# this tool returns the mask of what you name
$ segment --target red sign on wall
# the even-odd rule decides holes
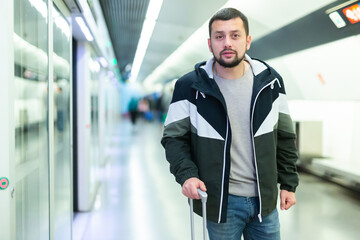
[[[359,22],[360,22],[360,4],[356,4],[342,10],[344,14],[352,24]]]

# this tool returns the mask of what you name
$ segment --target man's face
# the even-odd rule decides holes
[[[245,29],[241,18],[236,18],[225,21],[219,20],[214,21],[211,27],[211,36],[208,40],[209,49],[213,54],[216,62],[217,62],[222,66],[228,68],[236,67],[240,63],[244,57],[246,52],[250,47],[251,39],[250,35],[246,36]]]

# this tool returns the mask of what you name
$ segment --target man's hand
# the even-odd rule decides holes
[[[182,187],[182,194],[191,199],[200,199],[200,197],[197,191],[198,187],[199,188],[203,191],[207,191],[204,182],[203,182],[197,178],[193,177],[194,178],[190,178],[185,181]]]
[[[295,192],[290,192],[285,190],[281,190],[280,195],[280,201],[281,199],[280,208],[282,210],[287,210],[292,206],[296,204]]]

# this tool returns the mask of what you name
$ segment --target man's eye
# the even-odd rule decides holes
[[[241,36],[238,34],[234,34],[233,37],[235,38],[239,38]]]
[[[220,39],[224,38],[220,35],[219,35],[214,38],[218,39]]]

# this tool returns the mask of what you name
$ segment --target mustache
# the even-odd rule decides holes
[[[236,54],[237,54],[237,51],[232,49],[224,49],[219,53],[222,54],[226,51],[230,51]]]

